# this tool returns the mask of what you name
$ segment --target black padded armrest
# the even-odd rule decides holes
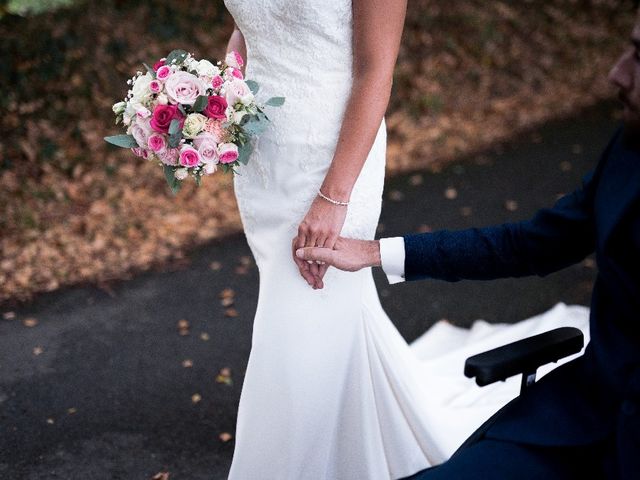
[[[476,378],[476,383],[481,386],[504,380],[514,375],[535,373],[538,367],[553,362],[570,355],[580,352],[584,344],[584,338],[581,330],[573,327],[563,327],[517,341],[468,358],[465,363],[464,374],[470,378]]]

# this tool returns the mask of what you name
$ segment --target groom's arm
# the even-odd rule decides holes
[[[531,220],[483,228],[476,228],[454,232],[445,230],[432,233],[407,235],[403,238],[404,255],[404,279],[409,280],[432,278],[450,281],[466,279],[484,280],[532,275],[544,276],[580,261],[595,249],[595,225],[593,212],[595,181],[591,174],[585,180],[582,188],[561,198],[553,208],[540,210]],[[382,266],[397,270],[397,257],[393,261],[392,246],[388,241],[381,243]]]

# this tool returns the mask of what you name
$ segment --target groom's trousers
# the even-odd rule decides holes
[[[617,464],[615,457],[615,441],[611,438],[593,445],[572,447],[543,447],[520,444],[487,438],[483,438],[475,443],[457,452],[446,462],[436,467],[422,471],[405,480],[555,480],[618,479]]]

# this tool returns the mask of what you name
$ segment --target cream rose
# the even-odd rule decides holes
[[[144,75],[140,76],[136,79],[132,89],[133,98],[138,100],[141,102],[145,99],[151,95],[150,84],[154,79],[152,75],[149,72]]]
[[[200,113],[194,113],[187,116],[183,127],[183,135],[185,138],[192,139],[196,137],[205,128],[208,118]]]

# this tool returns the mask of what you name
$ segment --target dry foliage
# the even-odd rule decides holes
[[[5,17],[1,20],[0,125],[3,135],[0,145],[0,232],[0,301],[28,299],[33,293],[83,281],[100,282],[122,277],[183,256],[189,248],[241,228],[229,177],[208,178],[200,190],[188,185],[177,197],[170,196],[159,168],[111,148],[101,138],[115,132],[110,106],[124,96],[124,82],[143,61],[151,61],[180,46],[201,57],[220,58],[232,24],[219,2],[195,0],[186,12],[177,0],[139,2],[89,1],[76,8],[27,19]],[[387,119],[390,136],[388,165],[391,173],[435,166],[460,154],[474,151],[547,119],[569,113],[609,94],[604,75],[628,34],[633,18],[632,10],[613,0],[540,0],[516,2],[489,0],[412,0],[409,5],[406,28],[395,77],[393,98]],[[225,306],[231,307],[233,300],[227,297]],[[237,314],[229,308],[226,316]]]

